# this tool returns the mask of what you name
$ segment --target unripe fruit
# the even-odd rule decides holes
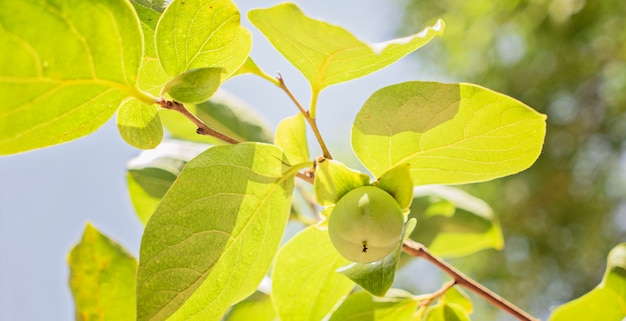
[[[342,197],[336,204],[330,215],[328,226],[330,240],[340,254],[351,261],[361,263],[368,263],[380,260],[393,251],[401,240],[404,226],[404,218],[401,207],[392,196],[382,189],[372,186],[364,186],[353,189]]]

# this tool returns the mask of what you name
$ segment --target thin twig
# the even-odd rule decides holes
[[[189,111],[183,104],[172,100],[161,99],[157,99],[155,103],[166,109],[174,110],[180,113],[190,120],[197,128],[196,133],[202,135],[211,136],[219,139],[227,143],[234,144],[240,143],[240,141],[226,135],[215,130],[211,128],[207,125],[200,119]]]
[[[279,87],[284,91],[293,102],[299,110],[303,115],[309,124],[322,150],[323,156],[328,159],[332,159],[332,156],[329,151],[322,137],[316,124],[315,118],[311,117],[311,115],[304,108],[296,98],[287,87],[281,74],[279,72],[277,78],[279,83]]]
[[[424,258],[435,265],[448,274],[455,280],[456,284],[463,286],[481,296],[491,303],[493,305],[509,313],[519,319],[525,321],[539,321],[539,320],[516,306],[467,276],[446,262],[434,256],[421,244],[408,239],[403,242],[403,250],[410,255]]]

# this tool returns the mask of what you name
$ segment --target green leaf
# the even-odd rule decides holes
[[[187,162],[208,148],[208,145],[181,141],[165,140],[155,150],[144,151],[138,156],[130,160],[127,165],[128,170],[127,175],[128,191],[134,208],[144,226],[156,209],[158,204],[169,188],[178,176]]]
[[[297,115],[283,119],[279,124],[277,128],[274,140],[274,144],[280,147],[286,155],[290,164],[295,164],[307,162],[311,162],[309,154],[306,133],[306,126],[304,117],[300,112]]]
[[[273,83],[277,86],[280,86],[280,82],[277,78],[270,75],[261,70],[251,57],[248,57],[246,61],[235,73],[230,76],[231,78],[237,76],[250,73],[251,74],[256,75],[265,79]]]
[[[522,171],[534,163],[541,151],[545,134],[545,117],[517,100],[482,87],[470,84],[448,84],[414,81],[389,86],[375,92],[366,102],[357,115],[352,132],[352,144],[356,154],[363,164],[376,176],[399,164],[410,163],[414,185],[439,184],[458,184],[484,181],[513,174]]]
[[[222,78],[226,79],[238,69],[247,59],[251,48],[252,40],[250,32],[240,25],[240,14],[235,4],[230,0],[174,0],[165,10],[159,21],[156,32],[156,47],[159,60],[165,72],[172,76],[180,74],[191,69],[207,67],[219,67],[224,69],[225,73]]]
[[[410,217],[416,217],[419,223],[410,238],[428,247],[430,251],[439,256],[448,258],[465,256],[486,248],[502,249],[504,245],[501,227],[491,208],[483,201],[461,190],[444,186],[415,187],[415,198],[411,207]]]
[[[354,286],[353,282],[334,271],[338,268],[348,263],[334,248],[329,238],[326,230],[321,230],[314,226],[310,226],[298,234],[282,247],[277,256],[272,270],[272,299],[281,320],[322,320],[333,308],[341,298],[347,295]]]
[[[473,305],[468,295],[458,286],[450,287],[442,297],[443,300],[445,300],[446,304],[453,304],[463,309],[467,314],[471,314],[473,311]]]
[[[369,44],[362,42],[345,29],[322,21],[309,18],[293,3],[283,3],[267,9],[259,9],[251,10],[248,14],[249,19],[284,57],[303,73],[310,83],[315,95],[328,86],[361,77],[383,68],[389,65],[426,44],[433,38],[443,33],[443,21],[439,21],[434,26],[429,27],[418,33],[410,36],[376,44]]]
[[[424,320],[427,321],[470,321],[468,314],[461,306],[454,304],[449,304],[442,302],[434,306],[428,307],[427,314]]]
[[[353,263],[338,270],[338,272],[343,274],[370,293],[376,296],[384,296],[392,286],[402,250],[402,243],[399,243],[392,253],[388,255],[383,259],[376,262],[364,264],[362,263]],[[416,221],[414,218],[405,223],[404,240],[413,231],[416,225]]]
[[[334,160],[326,159],[319,162],[315,171],[314,187],[317,200],[320,205],[324,206],[333,205],[344,195],[348,192],[357,187],[364,186],[369,184],[370,177],[366,174],[353,170],[347,167],[342,163]]]
[[[163,88],[163,92],[169,94],[174,100],[188,104],[195,104],[204,102],[212,96],[219,87],[222,70],[221,68],[198,68],[186,71],[167,82]]]
[[[163,11],[165,9],[166,5],[166,0],[132,0],[133,5],[136,7],[139,5],[143,7],[148,8],[155,12],[159,13]],[[156,20],[154,23],[156,24]],[[140,16],[141,18],[141,13]]]
[[[253,109],[245,103],[234,96],[222,90],[219,90],[207,101],[197,105],[191,104],[186,105],[187,109],[206,123],[207,125],[216,130],[240,141],[272,142],[273,138],[266,121]],[[207,143],[212,144],[223,144],[223,142],[215,138],[196,134],[196,127],[185,117],[179,113],[171,110],[162,109],[160,114],[165,127],[173,138],[182,139],[190,141]]]
[[[224,321],[241,321],[245,320],[264,321],[274,321],[276,318],[276,314],[270,296],[266,294],[257,291],[252,295],[244,300],[234,305],[224,319]]]
[[[329,321],[407,321],[412,320],[412,316],[416,309],[418,302],[412,299],[408,292],[402,296],[380,298],[375,297],[364,291],[360,291],[351,294],[333,314]]]
[[[413,183],[411,177],[409,164],[401,164],[384,173],[376,182],[376,186],[390,193],[396,200],[402,209],[408,209],[413,199]]]
[[[72,1],[68,0],[48,0],[44,1],[26,0],[22,1],[5,1],[0,12],[0,96],[3,100],[0,109],[0,154],[11,154],[62,143],[90,134],[110,119],[123,99],[128,96],[134,96],[147,103],[152,99],[135,87],[137,73],[142,59],[143,41],[137,17],[129,2],[122,0],[101,1],[97,0]]]
[[[70,269],[70,277],[69,284],[74,297],[76,320],[118,321],[135,320],[135,276],[137,268],[137,261],[120,246],[101,233],[90,224],[87,224],[81,241],[71,251],[68,258]]]
[[[164,7],[159,7],[156,3],[157,10],[146,0],[132,0],[132,4],[139,18],[142,32],[144,36],[144,45],[145,43],[144,54],[145,57],[156,58],[155,37],[155,30],[162,11]]]
[[[563,305],[554,310],[549,319],[551,321],[579,320],[598,321],[622,321],[626,316],[626,243],[621,243],[612,249],[608,256],[607,263],[607,268],[600,284],[595,288],[581,297]]]
[[[137,293],[138,311],[138,320],[219,320],[230,306],[253,293],[269,268],[280,241],[289,216],[295,171],[284,167],[285,158],[280,150],[272,145],[253,143],[244,143],[235,145],[221,145],[209,149],[189,162],[164,197],[146,226],[141,243]]]
[[[121,136],[127,143],[137,148],[144,149],[150,149],[155,147],[161,142],[163,134],[163,127],[155,105],[147,105],[136,99],[131,98],[122,103],[118,111],[117,118],[117,125]]]

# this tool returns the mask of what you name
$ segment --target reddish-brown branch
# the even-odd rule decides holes
[[[200,119],[189,111],[183,104],[172,100],[159,99],[155,102],[161,106],[161,107],[179,112],[191,121],[197,127],[196,134],[211,136],[219,139],[227,143],[234,144],[240,143],[240,141],[226,135],[215,130],[211,128],[207,125]]]
[[[279,88],[281,88],[293,102],[309,124],[322,150],[324,157],[328,159],[332,159],[332,156],[326,145],[316,124],[315,118],[312,118],[308,111],[307,112],[300,103],[287,87],[280,72],[276,78],[279,83]]]
[[[481,296],[495,306],[507,312],[521,320],[526,321],[539,321],[539,319],[535,318],[482,285],[465,275],[449,264],[433,255],[421,244],[407,238],[403,245],[403,250],[410,255],[424,258],[448,274],[454,279],[455,283],[468,289]]]

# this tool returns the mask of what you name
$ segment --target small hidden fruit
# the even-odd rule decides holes
[[[372,186],[363,186],[352,190],[339,199],[331,213],[328,224],[328,229],[331,242],[341,255],[354,262],[367,263],[378,261],[392,252],[401,241],[404,225],[404,218],[401,207],[390,194],[380,188]]]

